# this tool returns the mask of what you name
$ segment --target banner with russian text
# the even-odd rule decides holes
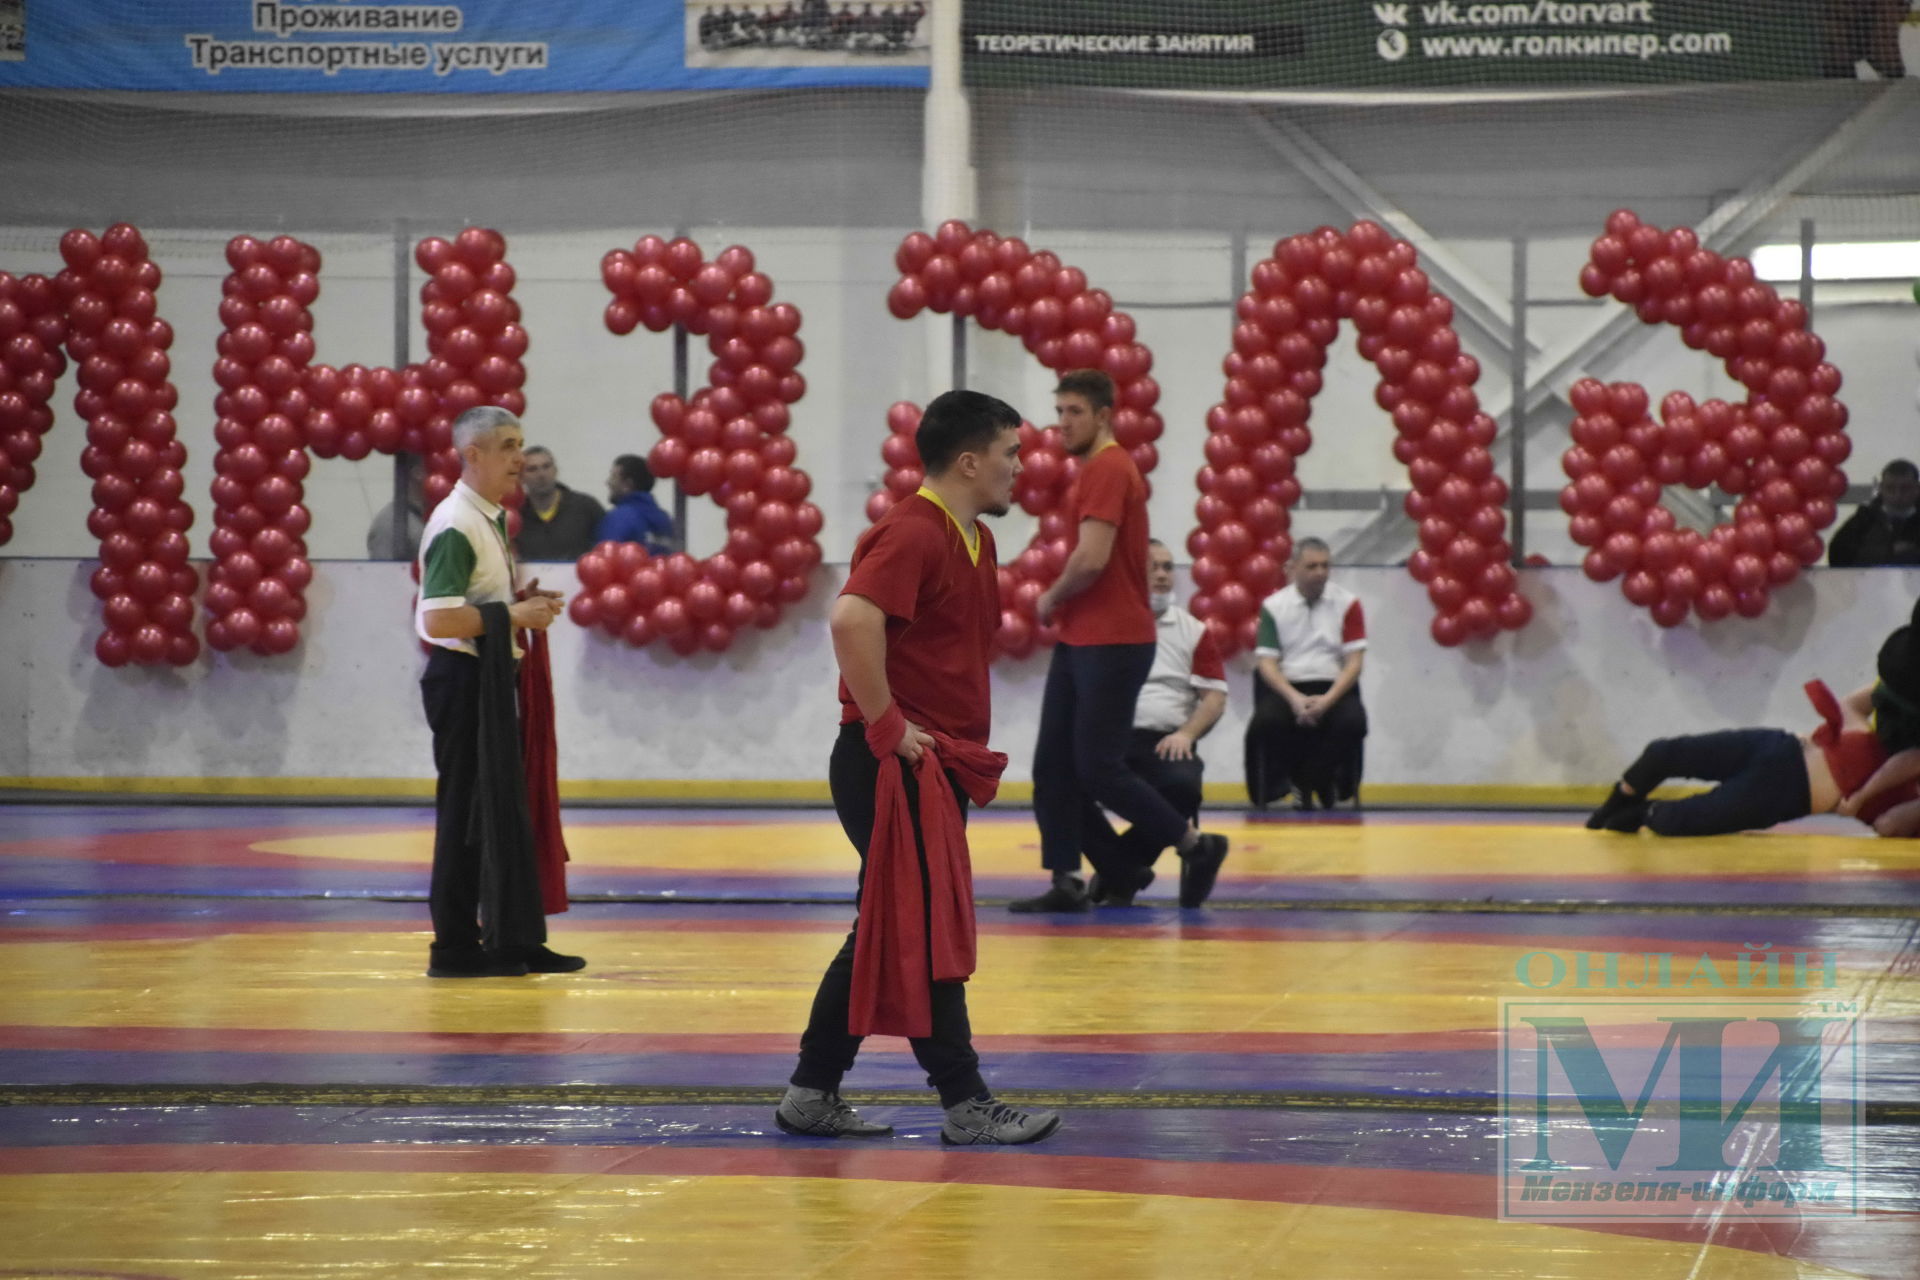
[[[1920,63],[1920,18],[1905,0],[1219,0],[1208,3],[1161,3],[1144,0],[969,0],[963,14],[966,81],[975,86],[1095,86],[1169,90],[1410,89],[1749,81],[1832,77],[1901,78]]]
[[[387,3],[371,0],[0,0],[0,88],[161,91],[412,93],[510,93],[878,86],[924,87],[928,79],[928,5],[959,0],[893,0],[875,3],[813,0],[449,0],[444,3]]]

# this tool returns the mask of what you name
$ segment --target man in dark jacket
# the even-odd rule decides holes
[[[595,544],[598,525],[606,512],[599,502],[558,482],[557,464],[551,451],[542,445],[525,449],[521,484],[526,496],[516,548],[522,561],[573,561],[586,553]]]
[[[1858,509],[1832,536],[1828,562],[1834,567],[1908,566],[1920,564],[1920,470],[1910,461],[1898,459],[1887,464],[1880,476],[1874,497]]]

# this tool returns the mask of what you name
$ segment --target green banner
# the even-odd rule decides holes
[[[1405,89],[1747,81],[1907,74],[1900,52],[1901,36],[1920,46],[1905,0],[1191,0],[1179,4],[1138,0],[968,0],[964,20],[965,77],[971,86],[1097,86],[1151,89],[1238,90],[1313,88]]]

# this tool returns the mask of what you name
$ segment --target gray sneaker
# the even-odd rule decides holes
[[[970,1098],[947,1109],[941,1135],[943,1143],[949,1145],[1017,1145],[1037,1142],[1049,1136],[1059,1128],[1062,1119],[1056,1111],[1023,1111],[989,1097],[985,1100]]]
[[[893,1127],[864,1121],[851,1105],[845,1102],[835,1093],[790,1085],[775,1113],[776,1124],[788,1134],[834,1138],[867,1138],[889,1136],[894,1133]]]

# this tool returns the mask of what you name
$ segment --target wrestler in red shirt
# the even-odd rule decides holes
[[[1077,874],[1096,803],[1128,820],[1154,852],[1173,845],[1182,857],[1180,905],[1195,908],[1206,901],[1228,848],[1224,836],[1204,835],[1129,765],[1126,757],[1135,705],[1155,659],[1156,624],[1146,591],[1148,530],[1145,483],[1128,452],[1114,441],[1111,423],[1115,384],[1102,370],[1073,370],[1056,387],[1056,410],[1066,449],[1080,461],[1069,499],[1070,553],[1060,575],[1035,602],[1039,618],[1060,628],[1046,683],[1034,759],[1034,809],[1041,836],[1043,866],[1053,877],[1045,893],[1008,904],[1017,912],[1086,911],[1090,899]],[[1124,898],[1145,885],[1151,870],[1144,866],[1100,872],[1108,888]]]
[[[903,966],[921,1004],[908,1016],[929,1017],[927,1035],[909,1034],[911,1048],[946,1110],[942,1141],[954,1144],[1015,1144],[1039,1141],[1059,1126],[1056,1112],[1022,1112],[992,1098],[984,1083],[971,1039],[963,981],[970,962],[948,979],[943,914],[922,906],[917,918],[901,921],[900,902],[921,891],[967,885],[963,822],[969,790],[988,796],[1005,758],[988,765],[984,746],[990,723],[988,664],[999,618],[998,579],[993,539],[977,517],[1007,513],[1018,468],[1020,414],[1003,402],[977,392],[952,390],[928,405],[915,436],[927,480],[918,493],[897,504],[861,537],[830,619],[844,713],[828,776],[836,813],[862,861],[862,917],[823,975],[801,1043],[799,1061],[775,1118],[785,1132],[824,1137],[880,1137],[893,1129],[863,1120],[838,1094],[862,1042],[851,1026],[889,1028],[854,1000],[862,992],[857,974],[879,944],[862,947],[862,931],[874,922],[895,926],[879,963],[897,979]],[[933,803],[956,805],[952,814],[920,813],[921,795]],[[964,904],[967,958],[972,945],[970,893]],[[922,955],[902,956],[902,936]]]

